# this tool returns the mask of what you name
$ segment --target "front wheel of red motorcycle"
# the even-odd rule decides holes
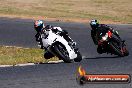
[[[125,46],[122,48],[124,55],[124,56],[128,56],[129,54],[129,52]]]

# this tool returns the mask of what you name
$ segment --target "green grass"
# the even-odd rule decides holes
[[[0,14],[10,15],[25,16],[30,16],[34,17],[41,16],[45,18],[49,18],[66,19],[94,19],[94,18],[105,21],[110,21],[126,23],[132,23],[132,1],[130,0],[0,0]]]
[[[27,49],[29,48],[22,48],[14,47],[10,47],[0,46],[0,65],[14,65],[18,64],[22,63],[20,64],[25,63],[45,63],[51,60],[51,61],[58,60],[58,58],[56,57],[50,58],[52,59],[47,60],[43,58],[43,53],[44,51],[40,49],[33,48]]]

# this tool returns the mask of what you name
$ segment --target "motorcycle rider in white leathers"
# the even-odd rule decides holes
[[[45,49],[45,51],[46,51],[44,55],[45,59],[49,59],[53,57],[55,55],[53,55],[49,52],[47,50],[44,46],[42,42],[41,34],[44,34],[45,36],[48,35],[48,31],[51,30],[56,33],[59,33],[61,37],[62,36],[63,36],[69,44],[73,45],[73,46],[77,44],[74,42],[73,41],[69,36],[67,31],[65,30],[63,30],[59,27],[54,27],[50,25],[46,25],[46,27],[42,20],[36,20],[34,23],[34,28],[37,32],[37,34],[35,36],[37,43],[38,41],[38,45],[41,49]]]

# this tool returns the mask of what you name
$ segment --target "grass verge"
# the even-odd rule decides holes
[[[49,61],[54,61],[59,59],[56,57],[50,58],[52,59],[47,60],[43,58],[43,53],[44,51],[40,49],[32,48],[24,48],[14,47],[10,47],[0,46],[0,65],[13,65],[27,63],[45,63]]]
[[[130,0],[27,0],[0,0],[0,14],[5,15],[12,15],[21,16],[36,17],[41,16],[45,18],[49,18],[66,19],[70,20],[75,19],[86,19],[84,20],[98,19],[102,21],[108,21],[126,23],[132,23],[132,1]]]

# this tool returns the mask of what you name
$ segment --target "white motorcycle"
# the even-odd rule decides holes
[[[82,60],[82,56],[78,50],[78,47],[77,49],[75,44],[75,46],[71,45],[67,42],[67,39],[66,41],[62,35],[61,37],[59,32],[56,33],[54,32],[50,29],[41,34],[42,41],[43,45],[48,51],[49,52],[55,56],[56,56],[60,59],[67,63],[74,62],[72,61],[79,62]],[[58,29],[63,30],[59,27],[55,27]]]

